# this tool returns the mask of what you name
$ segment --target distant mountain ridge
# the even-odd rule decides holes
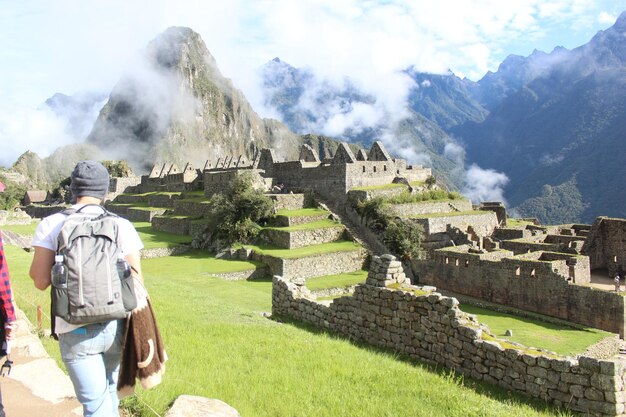
[[[200,167],[207,160],[215,160],[222,156],[242,155],[250,160],[259,149],[272,146],[280,156],[295,156],[303,140],[278,121],[263,119],[254,112],[244,95],[219,71],[215,60],[198,34],[189,28],[171,27],[151,42],[146,51],[147,64],[145,68],[137,68],[115,86],[106,105],[102,109],[87,140],[103,149],[115,159],[126,159],[144,169],[159,161],[167,161],[182,164],[189,161]]]
[[[342,85],[338,86],[317,78],[314,74],[306,69],[296,68],[278,58],[274,58],[261,68],[262,82],[265,94],[265,105],[276,110],[281,116],[281,120],[293,130],[300,133],[318,133],[332,118],[349,115],[352,111],[360,107],[375,107],[376,98],[358,89],[349,78],[345,78]],[[463,185],[458,167],[460,155],[451,156],[446,153],[446,146],[455,143],[436,122],[409,107],[404,118],[390,122],[394,118],[389,115],[382,117],[380,122],[345,130],[337,135],[338,139],[368,147],[376,140],[387,138],[386,146],[396,156],[406,159],[411,163],[424,164],[432,167],[436,175],[454,187],[459,188]]]
[[[408,106],[411,113],[410,121],[399,124],[416,135],[408,143],[434,154],[433,164],[453,158],[440,158],[444,144],[461,144],[466,152],[465,160],[460,159],[442,169],[460,170],[459,164],[477,164],[484,169],[494,169],[507,175],[510,181],[505,190],[505,196],[515,214],[530,217],[536,216],[546,223],[590,222],[598,215],[626,217],[626,125],[626,12],[619,17],[614,26],[597,34],[586,44],[572,50],[556,47],[550,54],[535,50],[528,58],[510,54],[501,64],[496,72],[489,72],[477,83],[451,74],[425,74],[410,68],[405,71],[416,82],[409,94]],[[315,125],[314,113],[302,114],[297,98],[308,95],[307,84],[312,76],[290,66],[287,79],[267,79],[269,73],[265,72],[265,85],[273,83],[267,91],[268,104],[275,107],[288,125],[303,119]],[[358,93],[327,89],[321,96],[327,101],[337,96],[347,109],[357,101]],[[432,141],[418,133],[425,128],[440,132],[440,140]]]
[[[588,43],[572,50],[558,49],[549,56],[550,64],[543,67],[537,76],[503,98],[482,123],[471,122],[452,128],[452,133],[463,140],[466,145],[469,160],[505,172],[511,180],[507,196],[511,204],[521,215],[530,216],[542,211],[542,221],[555,222],[590,221],[598,215],[626,217],[626,165],[623,160],[626,153],[626,47],[626,13],[623,13],[613,27],[599,33]],[[561,190],[567,198],[579,196],[567,204],[567,209],[560,204],[566,199],[555,200],[553,193],[545,194],[546,186],[553,190]],[[519,63],[517,68],[526,69],[538,58],[535,54]]]

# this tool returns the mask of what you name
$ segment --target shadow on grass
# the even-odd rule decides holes
[[[451,382],[460,387],[470,389],[479,394],[503,403],[518,404],[525,404],[537,411],[551,413],[560,417],[571,417],[573,414],[567,410],[515,391],[511,391],[475,379],[439,364],[430,364],[422,360],[412,358],[406,355],[383,348],[371,345],[366,343],[343,335],[318,328],[311,324],[300,322],[288,317],[271,315],[268,319],[284,324],[290,325],[302,330],[319,335],[324,335],[335,340],[346,341],[354,346],[410,365],[438,375],[442,378]]]

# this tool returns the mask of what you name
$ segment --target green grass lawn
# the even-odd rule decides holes
[[[306,280],[306,286],[311,290],[318,290],[334,288],[346,288],[357,284],[364,283],[367,278],[368,272],[369,271],[362,270],[348,273],[310,278]]]
[[[133,222],[133,223],[144,245],[145,249],[150,249],[168,247],[172,247],[181,244],[187,244],[191,242],[192,238],[187,235],[182,235],[154,230],[149,222]]]
[[[428,218],[451,217],[463,216],[474,215],[483,215],[492,212],[488,211],[473,210],[471,211],[452,212],[444,213],[439,213],[417,214],[409,217],[412,218],[417,218],[415,219],[424,218]]]
[[[244,416],[265,417],[298,416],[442,416],[545,416],[564,415],[538,401],[534,401],[499,389],[476,383],[443,370],[437,370],[399,357],[395,354],[353,343],[346,339],[293,323],[282,323],[264,318],[261,313],[271,310],[271,283],[267,281],[227,281],[209,276],[211,262],[196,255],[143,260],[142,264],[147,288],[150,293],[169,357],[163,383],[151,390],[137,389],[136,396],[124,401],[125,406],[134,411],[136,416],[151,417],[155,415],[144,403],[161,415],[179,394],[188,394],[220,399],[233,406]],[[17,301],[34,322],[36,302],[48,306],[49,293],[36,291],[26,273],[33,255],[14,247],[7,247],[7,255]],[[51,342],[45,345],[51,354],[58,357],[58,344]]]
[[[393,183],[389,183],[391,184],[386,184],[370,186],[362,187],[355,187],[351,188],[351,190],[358,191],[368,191],[381,190],[390,189],[403,188],[407,188],[407,184]]]
[[[526,346],[546,349],[560,354],[573,356],[584,352],[586,348],[602,339],[611,335],[610,333],[591,328],[575,328],[570,326],[551,323],[529,318],[521,317],[473,306],[466,304],[461,304],[460,308],[464,311],[472,314],[476,314],[480,322],[488,325],[492,333],[499,338],[521,343]],[[504,337],[505,332],[512,329],[513,337]]]
[[[534,225],[534,223],[529,221],[519,219],[511,218],[507,218],[506,222],[506,226],[509,227],[524,227],[527,225]]]
[[[38,225],[40,221],[33,221],[32,223],[25,225],[6,225],[0,226],[0,230],[6,230],[23,235],[33,236]]]
[[[322,215],[326,215],[331,214],[327,211],[319,208],[302,208],[304,209],[291,210],[283,209],[277,211],[276,216],[294,217],[315,216]]]
[[[264,227],[264,229],[286,231],[286,232],[308,230],[314,230],[318,229],[331,228],[344,227],[341,223],[334,220],[328,219],[324,219],[316,221],[309,222],[293,226],[283,227]]]
[[[256,252],[262,254],[285,259],[299,258],[329,253],[351,251],[361,248],[360,245],[351,241],[337,241],[328,243],[321,244],[292,249],[286,249],[276,248],[272,246],[260,245],[244,245],[248,248],[252,249]]]

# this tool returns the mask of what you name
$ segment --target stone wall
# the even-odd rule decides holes
[[[192,201],[186,200],[180,199],[182,200],[174,200],[174,208],[177,215],[197,217],[203,217],[209,214],[208,209],[208,205],[209,201]]]
[[[588,237],[582,249],[582,253],[590,257],[592,269],[603,268],[608,269],[610,275],[612,276],[619,271],[626,274],[626,219],[618,219],[603,217],[598,217],[588,233]]]
[[[410,220],[423,226],[424,230],[427,235],[447,232],[448,227],[452,227],[457,228],[463,231],[467,231],[469,227],[472,227],[475,233],[483,237],[491,235],[498,225],[497,215],[493,212],[476,212],[476,214],[460,215],[420,218],[415,218]]]
[[[495,230],[492,236],[497,239],[502,240],[511,240],[525,238],[532,236],[530,231],[524,228],[500,228]]]
[[[363,268],[367,254],[366,249],[359,249],[353,251],[337,252],[300,258],[287,259],[253,253],[251,255],[251,259],[263,262],[268,266],[272,275],[279,275],[290,280],[299,280],[324,275],[330,275],[356,271]]]
[[[140,255],[142,259],[161,258],[159,257],[173,256],[185,253],[191,250],[191,245],[178,245],[171,247],[156,248],[146,249],[142,249]]]
[[[285,227],[294,226],[307,223],[314,222],[320,220],[326,219],[330,216],[330,212],[325,213],[306,216],[284,216],[280,215],[276,216],[272,219],[272,224],[278,227]]]
[[[349,204],[355,205],[356,201],[363,201],[379,197],[394,197],[402,194],[407,192],[408,188],[405,186],[396,186],[398,187],[389,188],[366,190],[352,190],[348,191],[348,200]]]
[[[290,317],[374,346],[389,349],[412,358],[434,364],[439,364],[476,379],[562,406],[572,410],[595,415],[620,415],[624,413],[626,365],[622,360],[600,360],[583,356],[575,359],[545,352],[498,340],[476,321],[475,317],[461,311],[455,298],[444,297],[430,288],[406,285],[393,260],[373,257],[369,281],[356,287],[353,295],[336,299],[328,306],[315,302],[307,289],[276,276],[273,281],[272,310],[274,315]],[[379,285],[384,282],[401,284],[401,291]],[[381,262],[389,272],[385,274],[379,267]],[[391,270],[396,270],[395,278]]]
[[[64,210],[70,206],[59,205],[51,206],[30,205],[23,208],[23,209],[30,217],[35,218],[41,219],[53,214],[60,212]]]
[[[301,193],[296,194],[268,194],[268,197],[273,200],[275,210],[294,210],[303,208],[305,203],[305,195]]]
[[[107,200],[113,200],[119,195],[123,193],[128,192],[127,190],[131,189],[141,183],[141,177],[137,176],[131,177],[115,177],[110,179],[109,188],[107,196]]]
[[[392,212],[399,217],[408,218],[417,215],[433,213],[448,213],[456,211],[468,211],[472,210],[472,203],[468,200],[453,200],[449,201],[428,201],[416,203],[398,204],[390,206]],[[452,203],[455,206],[451,206]]]
[[[561,245],[552,243],[545,243],[535,238],[526,238],[522,239],[507,240],[500,242],[500,248],[511,251],[515,254],[521,254],[529,252],[540,251],[559,251]]]
[[[172,233],[180,235],[188,235],[191,233],[189,232],[191,220],[192,219],[185,217],[156,216],[152,218],[152,226],[155,230]]]
[[[173,208],[175,201],[181,198],[180,194],[162,193],[157,194],[151,194],[147,196],[147,201],[149,206],[153,207],[168,208]]]
[[[4,210],[0,210],[0,226],[5,225],[18,225],[29,224],[33,221],[31,216],[30,216],[25,212],[21,210],[9,211]]]
[[[432,285],[447,290],[495,303],[526,310],[609,331],[624,336],[626,329],[624,297],[614,292],[600,290],[580,285],[590,281],[588,257],[557,253],[535,252],[517,256],[508,251],[499,251],[483,253],[468,253],[465,247],[438,249],[434,253],[434,259],[426,261],[413,261],[413,271],[419,278],[420,284]]]
[[[281,248],[290,249],[325,243],[332,242],[338,240],[343,236],[345,228],[339,224],[337,227],[331,227],[312,229],[291,231],[287,231],[275,229],[264,229],[262,233],[275,245]]]

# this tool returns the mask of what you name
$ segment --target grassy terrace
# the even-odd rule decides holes
[[[176,246],[180,244],[187,244],[191,242],[192,238],[189,236],[179,235],[171,233],[154,230],[149,222],[133,222],[134,225],[144,245],[145,249],[150,249]]]
[[[432,218],[449,217],[453,217],[473,215],[484,215],[492,212],[489,211],[474,210],[470,211],[455,212],[441,213],[418,214],[410,216],[410,218]]]
[[[305,223],[293,226],[285,227],[266,227],[263,229],[272,230],[276,230],[289,232],[296,231],[309,230],[329,228],[334,228],[343,227],[342,223],[329,219],[325,219],[316,221]]]
[[[160,191],[158,192],[150,192],[139,194],[120,194],[122,195],[141,196],[160,195],[165,195],[170,196],[177,195],[181,195],[181,192],[168,192]]]
[[[561,324],[550,323],[536,319],[516,316],[509,314],[461,303],[460,309],[471,314],[476,314],[480,322],[488,325],[492,333],[500,339],[505,339],[525,345],[549,350],[564,355],[574,355],[582,353],[590,346],[611,335],[612,334],[597,329],[569,326],[565,323]],[[503,336],[507,330],[512,330],[512,337]]]
[[[360,245],[351,241],[337,241],[328,243],[292,249],[283,249],[265,245],[261,246],[253,245],[245,245],[245,247],[251,249],[260,254],[286,259],[300,258],[330,253],[352,251],[360,249]]]
[[[141,261],[147,285],[170,360],[162,384],[148,391],[137,388],[135,395],[122,403],[136,416],[151,417],[155,415],[150,406],[161,416],[178,395],[186,394],[217,398],[230,404],[244,416],[267,417],[308,416],[330,417],[341,416],[544,416],[565,415],[539,401],[535,401],[437,369],[404,359],[398,355],[356,343],[300,324],[268,320],[260,314],[271,310],[271,281],[228,281],[208,276],[213,270],[213,261],[198,254]],[[46,313],[49,303],[49,293],[35,290],[27,273],[33,255],[14,247],[6,247],[6,253],[12,275],[14,293],[19,307],[24,310],[32,322],[36,323],[36,305],[41,304]],[[58,343],[44,337],[45,347],[54,358],[59,358]]]
[[[310,278],[306,280],[306,286],[311,290],[319,290],[335,288],[346,288],[357,284],[364,283],[367,278],[368,271],[362,270],[348,273]]]
[[[301,217],[316,216],[320,215],[331,214],[327,211],[322,209],[316,208],[302,208],[304,209],[290,210],[284,209],[278,210],[276,214],[277,216],[294,217]]]
[[[39,223],[40,222],[36,221],[26,225],[8,225],[0,226],[0,229],[9,231],[23,235],[27,235],[30,236],[34,235],[36,228]]]
[[[407,188],[406,184],[394,183],[389,184],[377,185],[372,186],[360,187],[355,187],[351,188],[351,190],[358,191],[365,191],[384,190],[388,189]]]
[[[519,219],[509,218],[507,218],[506,222],[506,226],[509,227],[520,228],[524,227],[528,225],[535,225],[532,222]]]

